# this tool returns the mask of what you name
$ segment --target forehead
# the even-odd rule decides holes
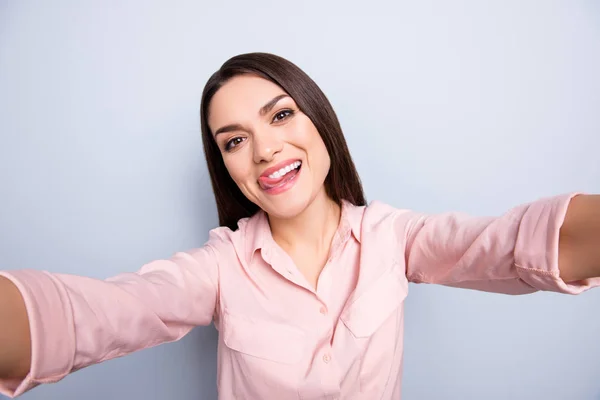
[[[241,75],[231,79],[218,90],[213,97],[209,106],[209,124],[212,130],[218,125],[241,122],[245,119],[258,117],[259,109],[269,101],[278,95],[286,93],[279,86],[274,83],[263,78],[252,75]]]

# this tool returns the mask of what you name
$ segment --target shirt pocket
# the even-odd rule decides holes
[[[346,308],[340,317],[344,324],[355,337],[360,338],[366,338],[372,336],[384,323],[400,306],[406,297],[408,292],[408,282],[397,262],[386,271],[371,284],[366,288],[364,292],[351,302]]]
[[[252,357],[285,364],[295,364],[301,361],[306,349],[306,340],[304,332],[295,327],[262,319],[257,319],[229,313],[225,311],[223,315],[223,341],[228,348]]]

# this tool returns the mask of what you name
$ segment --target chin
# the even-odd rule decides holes
[[[282,219],[291,219],[299,215],[307,208],[310,203],[310,198],[305,199],[298,196],[285,196],[286,198],[271,200],[266,208],[263,208],[270,216]]]
[[[310,204],[312,199],[310,195],[300,195],[293,192],[297,191],[290,191],[289,193],[285,193],[275,196],[267,195],[267,198],[263,197],[258,203],[259,207],[272,217],[283,219],[291,219],[301,214]]]

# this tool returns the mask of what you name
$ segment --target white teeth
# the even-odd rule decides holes
[[[268,177],[272,179],[276,179],[281,177],[285,175],[291,171],[297,169],[301,164],[300,160],[295,162],[279,170],[268,176]]]

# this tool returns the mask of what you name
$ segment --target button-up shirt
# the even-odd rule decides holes
[[[200,248],[176,253],[168,259],[150,262],[134,273],[125,273],[106,280],[31,270],[20,270],[0,273],[14,282],[22,293],[30,320],[33,356],[30,374],[22,381],[0,381],[0,393],[15,397],[39,384],[56,382],[75,370],[145,348],[180,339],[194,327],[214,323],[219,332],[218,351],[218,390],[220,399],[399,399],[401,394],[404,306],[409,282],[430,283],[510,294],[523,294],[541,290],[576,294],[600,284],[600,278],[566,284],[559,276],[558,255],[559,233],[572,193],[517,206],[500,217],[475,217],[457,213],[431,215],[395,208],[377,201],[361,208],[343,201],[340,222],[331,245],[329,257],[313,289],[291,259],[273,240],[264,211],[241,221],[235,231],[222,227],[212,230],[208,241]]]

